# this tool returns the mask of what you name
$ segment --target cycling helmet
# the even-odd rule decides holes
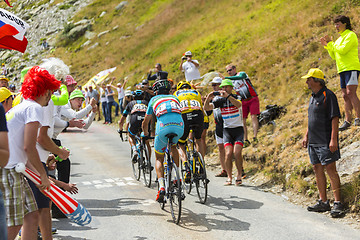
[[[137,100],[143,100],[144,98],[144,92],[141,90],[136,90],[134,93],[134,99]]]
[[[9,89],[14,90],[16,89],[16,86],[14,84],[10,84],[9,87]]]
[[[180,81],[177,85],[177,90],[187,88],[187,89],[191,89],[192,88],[190,83],[187,81]]]
[[[155,93],[158,94],[169,94],[171,87],[171,86],[168,80],[166,79],[160,79],[162,80],[157,80],[153,85],[152,87]]]

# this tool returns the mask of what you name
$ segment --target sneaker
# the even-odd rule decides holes
[[[355,118],[354,122],[354,126],[360,126],[360,118]]]
[[[308,211],[317,212],[324,212],[329,211],[331,210],[330,205],[328,200],[325,202],[321,201],[323,200],[318,200],[318,201],[315,205],[311,206],[308,206],[307,209]]]
[[[133,163],[137,163],[138,159],[138,152],[137,151],[133,151],[132,160]]]
[[[215,177],[227,177],[227,173],[226,170],[222,170],[220,173],[215,175]]]
[[[341,202],[334,202],[333,208],[330,213],[333,218],[337,218],[342,217],[345,215],[344,206]]]
[[[162,203],[164,202],[165,192],[165,188],[162,187],[158,192],[156,199],[157,202]]]
[[[344,121],[344,123],[339,127],[339,131],[343,131],[349,128],[351,125],[348,121]]]
[[[252,144],[257,144],[258,143],[258,139],[255,137],[254,137],[252,142],[254,143]]]
[[[250,146],[251,142],[249,140],[245,140],[244,143],[244,148],[246,148],[246,147]]]

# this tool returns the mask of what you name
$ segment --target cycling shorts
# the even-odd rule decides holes
[[[180,137],[179,143],[184,144],[189,135],[190,130],[190,126],[192,126],[193,134],[195,135],[195,139],[200,139],[204,128],[204,116],[202,111],[201,110],[198,110],[182,114],[182,116],[184,123],[184,133],[181,138]]]
[[[184,129],[184,123],[180,113],[171,112],[160,116],[157,120],[155,136],[154,145],[154,149],[156,153],[160,154],[164,154],[164,153],[166,149],[168,140],[166,136],[168,134],[173,133],[177,135],[173,139],[173,143],[176,144],[181,136],[183,135]]]
[[[131,115],[130,116],[130,122],[129,126],[128,131],[131,135],[135,135],[139,133],[141,133],[142,129],[142,123],[145,117],[137,114],[133,114]]]
[[[355,71],[346,71],[339,73],[340,77],[340,84],[342,89],[344,89],[349,85],[358,85],[358,80],[360,71],[359,71],[353,70]]]
[[[238,144],[242,146],[243,146],[244,132],[244,130],[242,126],[241,127],[231,128],[224,128],[223,135],[224,148],[225,147],[230,145],[232,146]]]

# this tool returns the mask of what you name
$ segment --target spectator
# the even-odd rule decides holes
[[[123,114],[124,108],[122,107],[124,98],[125,96],[125,91],[124,89],[128,80],[129,79],[125,78],[123,83],[122,85],[119,81],[119,83],[117,83],[116,89],[118,93],[118,99],[120,112],[121,116]],[[115,88],[115,86],[111,86],[114,88]],[[112,79],[115,80],[115,78]]]
[[[4,87],[8,88],[9,83],[9,79],[4,75],[1,75],[0,78],[0,87]]]
[[[223,120],[224,121],[223,138],[225,150],[225,159],[226,171],[228,175],[228,178],[225,185],[232,185],[232,169],[233,165],[232,160],[234,155],[235,160],[235,164],[237,168],[237,174],[235,182],[236,186],[242,185],[242,169],[243,161],[242,152],[244,135],[240,96],[232,94],[233,86],[232,80],[224,79],[219,87],[223,87],[223,90],[209,93],[205,101],[204,108],[207,111],[209,111],[220,107]],[[221,96],[215,100],[213,97],[217,95]]]
[[[322,212],[331,211],[331,217],[341,217],[344,213],[344,208],[341,202],[340,189],[340,179],[336,169],[336,162],[340,157],[338,131],[340,112],[337,99],[335,94],[325,86],[325,77],[322,71],[316,67],[309,70],[308,74],[301,78],[305,79],[309,89],[313,92],[310,101],[308,112],[308,128],[301,145],[306,149],[307,146],[311,164],[313,165],[316,178],[316,184],[319,191],[320,200],[314,205],[307,207],[308,211]],[[333,190],[335,201],[332,211],[327,197],[326,192],[327,183],[324,171],[325,169],[329,176],[332,190]]]
[[[5,111],[1,103],[0,104],[0,168],[1,168],[7,165],[9,157],[9,153],[8,136],[7,132],[8,132],[5,115]],[[0,190],[0,239],[8,239],[7,230],[6,218],[6,214],[4,204],[3,195],[1,189]]]
[[[68,93],[69,95],[75,90],[77,83],[73,78],[71,75],[66,75],[65,79],[67,87]]]
[[[4,62],[3,64],[2,62],[2,75],[7,76],[7,69]]]
[[[218,177],[227,177],[226,167],[225,162],[225,150],[223,140],[223,119],[221,114],[221,110],[219,108],[215,108],[213,111],[214,118],[216,126],[215,127],[215,137],[216,141],[219,151],[219,157],[221,169],[222,169],[220,173],[215,176]],[[219,77],[215,77],[211,82],[212,87],[214,92],[218,92],[221,90],[220,85],[222,81],[223,80]],[[215,96],[213,100],[215,100],[221,96],[218,95],[216,96]]]
[[[244,127],[244,147],[250,146],[250,142],[248,139],[248,133],[246,125],[246,120],[250,112],[252,124],[253,130],[253,143],[257,143],[257,135],[259,127],[259,124],[257,116],[260,112],[259,102],[258,95],[256,91],[249,78],[245,72],[241,72],[237,73],[235,65],[227,65],[226,70],[230,77],[224,77],[233,81],[234,89],[239,96],[241,96]]]
[[[43,42],[41,44],[41,49],[44,50],[48,50],[49,49],[49,45],[46,40],[47,39],[43,39]]]
[[[148,102],[150,102],[150,99],[154,96],[154,92],[151,87],[150,88],[149,81],[146,79],[144,79],[141,84],[140,87],[141,90],[144,91],[145,98],[143,99],[146,100]]]
[[[16,91],[16,86],[14,84],[10,84],[9,86],[9,90],[13,93],[17,92]]]
[[[20,104],[16,106],[9,111],[12,117],[8,122],[10,158],[8,163],[0,172],[0,187],[10,193],[5,196],[5,202],[7,213],[8,239],[15,239],[22,225],[26,226],[21,233],[29,239],[36,239],[38,234],[38,225],[39,215],[33,194],[27,182],[22,174],[15,171],[15,166],[19,163],[27,164],[29,162],[34,169],[40,174],[41,184],[37,186],[40,190],[50,190],[50,182],[40,160],[36,146],[38,130],[42,122],[43,112],[42,106],[47,106],[53,92],[60,87],[61,82],[56,80],[54,76],[49,74],[47,71],[39,67],[32,67],[26,76],[21,91],[25,100]]]
[[[96,100],[96,104],[97,106],[96,110],[95,110],[98,115],[98,121],[102,120],[101,119],[100,112],[99,107],[100,109],[99,95],[98,91],[95,89],[93,89],[93,87],[91,84],[88,86],[89,90],[87,94],[87,102],[89,103],[91,98],[94,98]]]
[[[168,77],[168,72],[164,71],[162,71],[162,67],[160,63],[158,63],[156,64],[154,69],[150,69],[147,77],[147,80],[154,80],[167,79]],[[152,75],[153,70],[156,73]]]
[[[187,51],[181,59],[181,64],[180,62],[179,70],[184,72],[185,74],[186,81],[190,81],[199,79],[201,78],[200,73],[198,68],[200,66],[198,61],[192,59],[192,55],[191,51]]]
[[[345,104],[345,122],[340,126],[339,130],[342,131],[350,127],[352,120],[352,109],[355,110],[356,117],[354,121],[354,126],[360,126],[360,102],[356,92],[358,85],[358,81],[360,70],[360,64],[358,54],[358,40],[357,35],[353,32],[349,17],[340,15],[334,19],[336,30],[340,33],[340,37],[335,42],[327,35],[320,39],[321,44],[328,50],[330,57],[336,61],[337,71],[340,76],[340,84]]]
[[[0,90],[0,102],[5,110],[5,112],[8,112],[12,107],[14,96],[15,95],[6,88],[5,87],[1,87]]]
[[[115,102],[114,97],[114,92],[111,88],[111,86],[109,83],[107,86],[106,84],[106,89],[105,89],[108,107],[108,117],[109,121],[108,122],[109,124],[112,123],[112,106],[115,106],[115,116],[118,116],[119,107],[117,103]]]

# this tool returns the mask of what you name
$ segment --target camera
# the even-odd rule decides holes
[[[215,96],[219,96],[220,94],[220,92],[216,91],[212,93],[214,94],[213,95]]]
[[[183,56],[182,59],[183,60],[187,60],[187,57]]]

